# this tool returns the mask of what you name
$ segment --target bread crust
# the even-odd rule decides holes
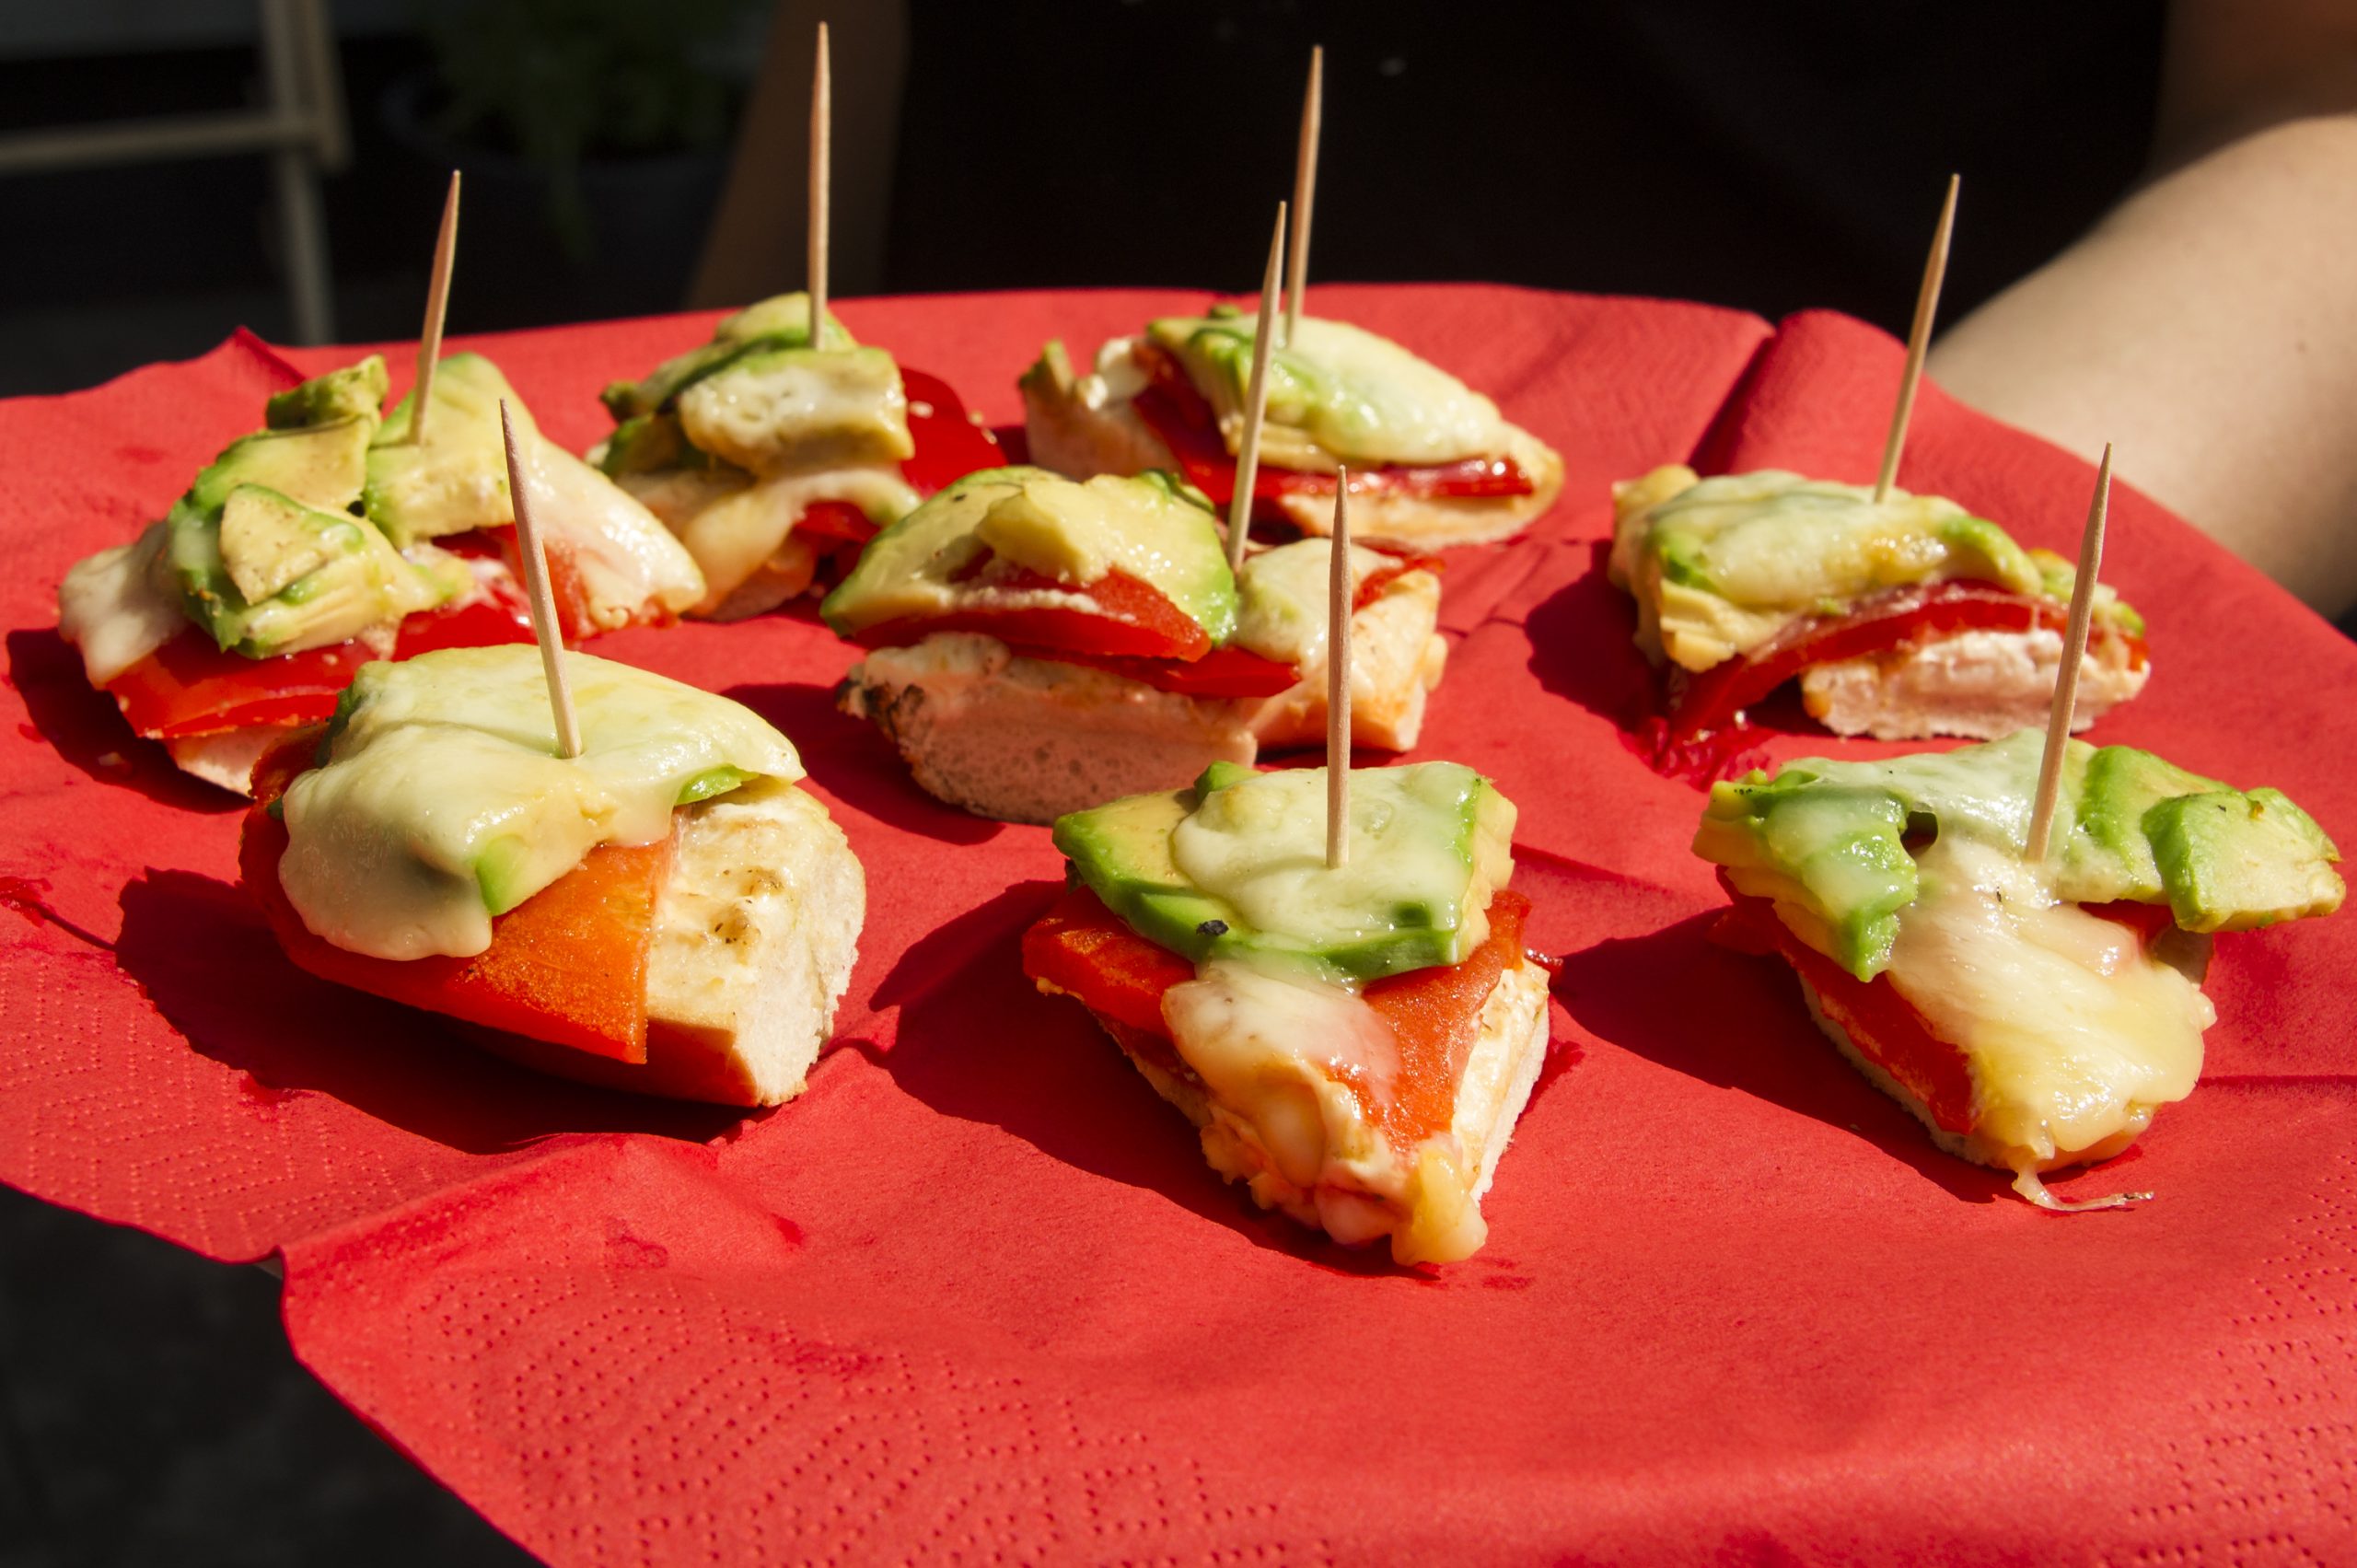
[[[2062,652],[2062,633],[2045,627],[2022,631],[1968,630],[1915,641],[1884,654],[1813,666],[1799,676],[1803,703],[1811,715],[1837,734],[1900,740],[1948,736],[1994,740],[2026,726],[2040,726],[2047,717]],[[2126,639],[2112,636],[2092,639],[2082,659],[2072,730],[2085,731],[2113,707],[2136,696],[2150,677],[2149,664],[2136,660]]]

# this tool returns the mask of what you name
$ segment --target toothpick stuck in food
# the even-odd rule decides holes
[[[2076,685],[2089,634],[2093,601],[2103,552],[2112,467],[2112,447],[2106,444],[2083,536],[2061,658],[2058,671],[2026,850],[2026,860],[2035,865],[2047,857],[2061,784],[2061,774],[2075,706]]]
[[[1303,309],[1303,293],[1306,287],[1316,180],[1322,127],[1322,44],[1313,48],[1300,124],[1292,208],[1294,226],[1287,269],[1288,279],[1283,342],[1289,346],[1295,338]]]
[[[1327,739],[1328,807],[1326,862],[1330,870],[1347,865],[1349,844],[1349,783],[1352,756],[1351,677],[1352,671],[1351,635],[1354,594],[1347,512],[1350,475],[1347,467],[1339,470],[1329,560],[1329,625],[1327,655],[1328,706]]]
[[[1896,479],[1921,378],[1948,257],[1961,176],[1951,174],[1923,273],[1910,329],[1904,368],[1874,494],[1877,505],[1886,499]]]
[[[526,470],[506,400],[501,399],[500,409],[511,500],[527,587],[530,615],[545,673],[561,757],[569,759],[580,756],[583,749],[563,663],[563,650],[542,540],[534,524]]]
[[[1277,296],[1283,285],[1282,263],[1287,220],[1287,205],[1280,201],[1266,266],[1257,321],[1244,424],[1239,443],[1234,493],[1229,505],[1227,548],[1231,571],[1240,569],[1245,553],[1258,470],[1261,429],[1266,409],[1268,367],[1272,348],[1272,330]]]
[[[828,25],[822,20],[818,25],[810,112],[807,187],[807,290],[809,304],[808,343],[813,348],[824,348],[829,289],[828,261],[830,205],[830,49]]]
[[[414,445],[424,445],[431,402],[431,393],[441,346],[454,261],[461,183],[460,170],[451,171],[434,253],[428,294],[418,349],[408,439]]]

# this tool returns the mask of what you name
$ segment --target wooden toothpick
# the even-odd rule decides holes
[[[1301,119],[1293,200],[1294,228],[1287,268],[1289,278],[1286,298],[1284,342],[1289,346],[1295,337],[1303,308],[1303,294],[1306,286],[1315,189],[1322,122],[1322,45],[1313,48]]]
[[[1229,506],[1227,547],[1231,571],[1239,570],[1243,562],[1257,476],[1261,432],[1266,409],[1268,367],[1273,344],[1273,323],[1277,296],[1283,285],[1283,255],[1287,218],[1287,205],[1280,201],[1265,270],[1258,317],[1245,414],[1236,471],[1236,488]]]
[[[460,197],[461,172],[454,168],[450,176],[433,258],[432,270],[417,357],[409,438],[413,445],[424,445],[433,385],[442,340],[454,261]]]
[[[808,343],[812,348],[823,348],[829,289],[828,267],[830,196],[830,52],[828,24],[819,22],[810,106],[807,236],[807,287],[809,308]]]
[[[506,399],[500,400],[500,410],[512,505],[528,593],[529,610],[544,668],[561,757],[568,759],[581,756],[582,747],[563,663],[563,650],[542,541],[533,521],[525,467]]]
[[[1924,363],[1949,251],[1961,176],[1951,174],[1921,284],[1908,343],[1907,355],[1873,499],[1878,505],[1884,501],[1895,482]]]
[[[2083,536],[2061,664],[2058,670],[2026,850],[2026,860],[2034,865],[2046,859],[2061,783],[2061,768],[2073,717],[2078,677],[2089,633],[2093,602],[2103,550],[2112,466],[2112,447],[2106,444]]]
[[[1339,471],[1330,547],[1329,574],[1329,627],[1328,651],[1328,720],[1327,730],[1328,809],[1326,863],[1330,870],[1347,865],[1349,844],[1349,783],[1352,754],[1351,679],[1352,669],[1351,632],[1354,596],[1347,512],[1350,474],[1345,467]]]

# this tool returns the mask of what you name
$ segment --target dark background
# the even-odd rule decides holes
[[[1669,0],[1618,5],[1317,0],[911,0],[905,87],[880,268],[836,280],[844,294],[1153,283],[1245,291],[1256,282],[1272,202],[1289,192],[1301,81],[1311,43],[1328,46],[1326,127],[1312,272],[1314,280],[1474,279],[1710,300],[1775,315],[1829,305],[1902,331],[1944,178],[1961,170],[1966,191],[1945,308],[1949,320],[2061,249],[2137,178],[2151,132],[2161,17],[2156,5]],[[276,1321],[276,1283],[261,1271],[224,1268],[0,1190],[0,1568],[57,1563],[494,1563],[522,1555],[365,1430],[291,1361]],[[431,102],[436,57],[399,2],[337,6],[354,161],[324,183],[341,339],[414,333],[441,184],[453,156],[470,160],[467,240],[450,323],[459,331],[679,308],[689,287],[728,148],[620,161],[597,204],[598,241],[586,261],[569,261],[535,199],[483,195],[496,171],[384,111],[388,99]],[[0,179],[0,394],[68,390],[148,361],[201,353],[239,324],[290,336],[269,179],[256,157]],[[168,39],[134,28],[27,45],[31,0],[0,5],[0,131],[238,106],[257,93],[250,20]],[[766,9],[757,1],[712,52],[714,73],[742,87],[758,62]],[[530,13],[553,38],[593,25],[607,7],[581,0],[476,0],[484,12]],[[838,51],[838,95],[862,75]]]

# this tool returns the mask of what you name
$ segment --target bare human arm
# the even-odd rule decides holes
[[[2107,439],[2118,442],[2121,474],[2331,616],[2357,608],[2357,4],[2350,0],[2176,0],[2170,14],[2152,177],[2070,249],[1945,333],[1928,362],[1933,377],[1963,401],[2092,458]]]

